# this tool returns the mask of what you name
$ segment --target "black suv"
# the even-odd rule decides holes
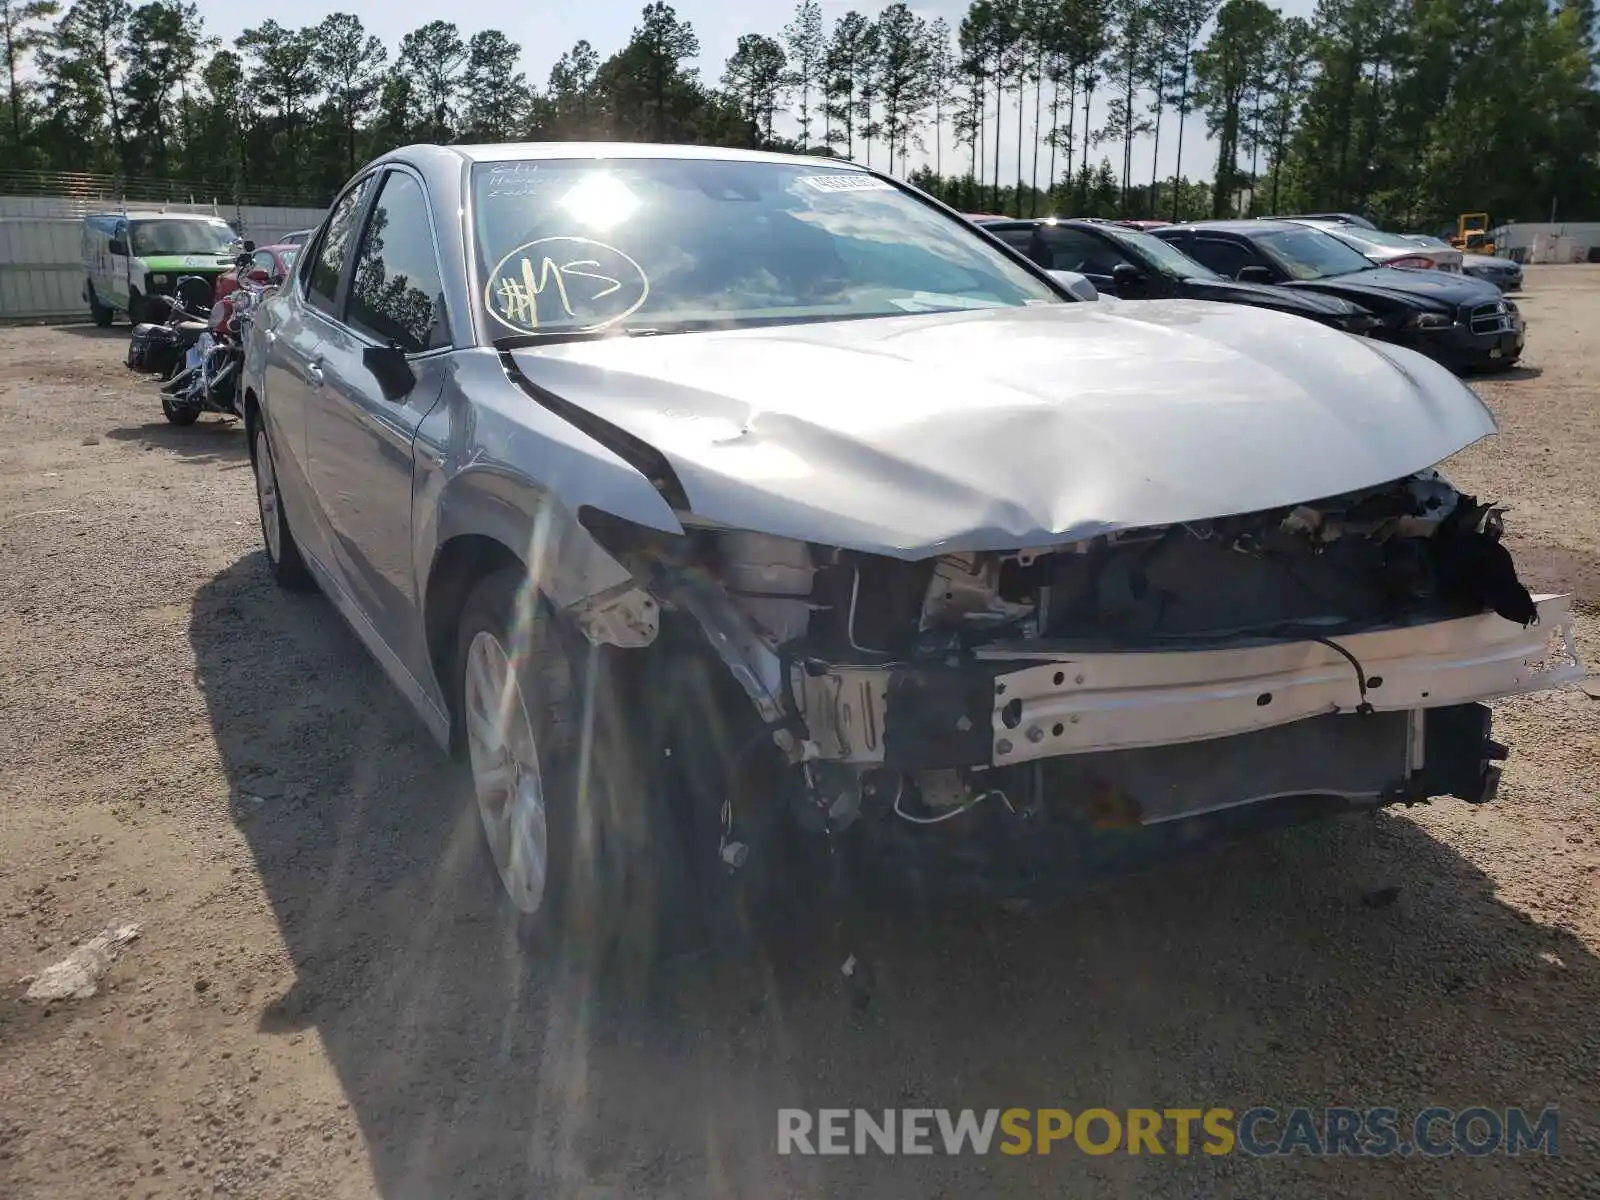
[[[1106,222],[1048,219],[979,219],[975,222],[1046,269],[1075,271],[1087,277],[1101,293],[1127,300],[1183,298],[1241,304],[1303,316],[1348,332],[1363,334],[1378,326],[1378,320],[1359,305],[1333,296],[1299,293],[1226,278],[1151,234]]]
[[[1200,261],[1219,275],[1292,295],[1342,299],[1363,306],[1382,321],[1371,335],[1418,351],[1458,371],[1474,369],[1506,370],[1516,363],[1524,350],[1526,324],[1515,304],[1503,298],[1494,285],[1467,275],[1437,270],[1376,267],[1352,247],[1320,230],[1285,220],[1262,218],[1165,226],[1151,235],[1187,257]]]

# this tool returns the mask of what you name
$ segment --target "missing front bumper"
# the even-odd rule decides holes
[[[984,773],[1009,793],[1024,790],[1023,777],[1036,773],[1040,804],[1072,810],[1099,827],[1152,826],[1264,803],[1316,796],[1358,808],[1417,802],[1444,795],[1475,804],[1493,800],[1506,749],[1491,739],[1492,714],[1485,704],[1468,704],[1424,711],[1326,715],[1219,739],[1069,756]]]
[[[808,756],[894,770],[1005,767],[1054,758],[1207,742],[1356,711],[1365,703],[1374,715],[1419,713],[1554,687],[1579,679],[1584,671],[1574,649],[1569,597],[1536,597],[1540,621],[1527,629],[1490,614],[1330,638],[1344,653],[1321,641],[1276,642],[1224,648],[1148,652],[1081,652],[1033,647],[988,647],[972,660],[951,664],[867,666],[808,663],[792,666],[790,684],[813,745]]]

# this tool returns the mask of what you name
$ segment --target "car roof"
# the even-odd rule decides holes
[[[1192,230],[1206,230],[1244,234],[1269,231],[1275,227],[1280,228],[1286,225],[1302,223],[1276,218],[1251,218],[1247,219],[1226,219],[1192,222],[1166,226],[1150,231],[1158,236],[1162,233]]]
[[[711,146],[656,143],[592,142],[548,141],[511,143],[454,145],[445,146],[423,143],[399,148],[381,157],[380,162],[395,157],[402,158],[422,150],[452,154],[473,163],[487,163],[524,160],[605,159],[658,159],[763,162],[797,165],[825,164],[836,169],[845,169],[867,173],[869,169],[849,160],[820,155],[786,154]]]
[[[1019,217],[998,216],[994,217],[980,217],[972,218],[982,224],[1007,224],[1029,226],[1043,226],[1072,224],[1080,219],[1073,218],[1051,217]]]
[[[101,211],[88,214],[86,216],[98,219],[104,218],[146,220],[165,219],[189,219],[214,220],[226,223],[226,220],[218,215],[205,213],[165,212],[150,210],[130,210],[125,212],[119,211]]]
[[[1294,220],[1323,220],[1341,224],[1349,224],[1364,228],[1376,228],[1366,218],[1353,213],[1345,212],[1333,212],[1323,211],[1297,214],[1283,214],[1281,219]]]

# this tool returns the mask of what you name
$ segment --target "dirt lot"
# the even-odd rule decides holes
[[[1498,803],[1480,811],[1457,803],[1292,831],[1085,895],[1059,912],[944,911],[920,921],[865,915],[852,947],[877,970],[873,1003],[859,1012],[840,994],[837,945],[800,938],[743,967],[686,968],[646,1015],[516,958],[448,767],[324,600],[275,592],[264,572],[242,432],[217,422],[175,431],[120,363],[127,331],[0,329],[0,750],[0,1196],[26,1198],[154,1196],[405,1197],[808,1195],[899,1197],[1060,1194],[1259,1197],[1600,1195],[1600,704],[1573,690],[1499,705],[1500,735],[1514,750]],[[774,1152],[776,1107],[1290,1107],[1294,1105],[1562,1107],[1560,1157],[1375,1160],[1107,1157],[781,1159]],[[1534,268],[1524,306],[1532,325],[1526,369],[1481,386],[1504,431],[1451,466],[1464,488],[1504,500],[1525,577],[1580,597],[1584,655],[1600,662],[1600,268]],[[38,1005],[17,984],[114,920],[142,925],[94,998]]]

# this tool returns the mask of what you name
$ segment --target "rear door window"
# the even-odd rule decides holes
[[[1247,266],[1258,265],[1258,260],[1246,247],[1234,242],[1196,236],[1187,248],[1190,256],[1220,274],[1234,279],[1240,270]]]
[[[1086,275],[1111,276],[1115,266],[1133,261],[1105,239],[1077,228],[1045,226],[1036,231],[1049,261],[1043,264],[1058,270],[1075,271]],[[1036,253],[1036,261],[1044,261]]]
[[[1025,254],[1029,260],[1049,271],[1054,265],[1051,261],[1050,251],[1038,239],[1038,230],[1031,226],[1011,226],[1010,229],[995,229],[989,231],[1020,254]]]
[[[1021,227],[1005,227],[997,229],[989,229],[993,234],[1013,248],[1023,252],[1027,251],[1033,235],[1033,228]]]

